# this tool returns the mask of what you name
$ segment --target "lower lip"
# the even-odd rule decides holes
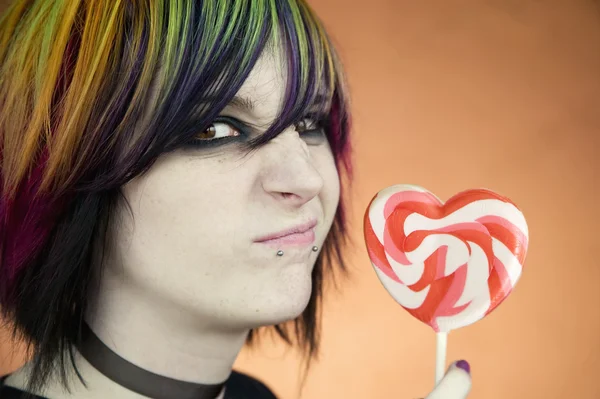
[[[303,233],[297,233],[284,236],[269,240],[263,241],[258,242],[262,244],[273,245],[309,245],[314,243],[315,239],[315,233],[313,228]]]

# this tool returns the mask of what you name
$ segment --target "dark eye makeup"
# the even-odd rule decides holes
[[[225,145],[231,143],[242,143],[250,139],[256,133],[252,127],[236,118],[228,116],[219,116],[202,132],[198,133],[186,146],[196,148],[213,148]],[[296,130],[308,145],[318,145],[325,141],[326,137],[324,128],[328,121],[328,115],[312,114],[307,114],[300,120],[294,124]],[[219,132],[218,125],[223,125],[230,130],[230,135],[218,137]]]
[[[328,115],[324,114],[308,114],[299,121],[295,123],[296,130],[308,145],[318,145],[325,141],[326,137],[325,132],[325,127],[328,123]]]
[[[243,142],[249,139],[252,132],[248,125],[236,118],[227,116],[219,116],[203,131],[198,134],[186,145],[193,148],[212,148],[235,142]],[[224,125],[231,130],[233,134],[226,136],[209,138],[211,137],[200,138],[202,135],[209,136],[206,132],[212,129],[216,131],[216,125]]]

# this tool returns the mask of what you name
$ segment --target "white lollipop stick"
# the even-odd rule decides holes
[[[444,376],[446,367],[447,338],[447,332],[438,332],[436,335],[436,339],[437,343],[436,348],[436,359],[435,386],[441,381]]]

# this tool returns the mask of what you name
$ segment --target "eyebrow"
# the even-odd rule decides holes
[[[231,106],[232,107],[237,108],[243,111],[252,112],[256,109],[256,101],[248,97],[244,97],[235,95],[228,104],[227,106]]]
[[[235,95],[231,100],[227,105],[227,106],[236,108],[241,111],[252,113],[256,110],[257,102],[251,98],[242,96]],[[318,94],[312,102],[311,107],[319,107],[330,103],[330,97],[323,94]]]

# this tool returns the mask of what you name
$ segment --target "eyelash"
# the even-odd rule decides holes
[[[218,116],[208,127],[218,124],[224,124],[228,126],[239,133],[240,135],[220,137],[209,139],[202,139],[194,138],[189,144],[192,146],[202,148],[213,147],[235,141],[243,140],[248,137],[250,134],[248,126],[236,118],[224,116]]]
[[[243,122],[236,118],[224,116],[219,116],[213,121],[209,127],[218,124],[225,124],[227,125],[239,133],[240,135],[220,137],[209,139],[202,139],[194,138],[188,145],[199,148],[205,148],[218,146],[233,142],[247,139],[251,134],[250,128]],[[294,124],[297,130],[300,123],[307,120],[311,122],[305,124],[307,125],[315,124],[315,128],[302,131],[298,131],[301,136],[308,138],[324,137],[324,127],[328,121],[328,115],[308,114],[299,121]]]
[[[324,127],[328,121],[328,115],[309,114],[304,116],[300,121],[295,124],[296,130],[302,135],[307,135],[307,134],[312,136],[316,134],[320,135],[324,133]],[[307,120],[310,121],[316,126],[312,129],[306,129],[303,131],[298,131],[298,125],[302,122]],[[310,123],[305,124],[309,125]]]

